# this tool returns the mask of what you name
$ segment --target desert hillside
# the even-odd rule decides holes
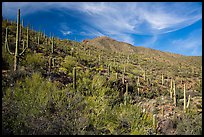
[[[18,25],[14,22],[6,20],[2,20],[2,130],[2,134],[63,134],[74,135],[78,134],[83,135],[116,135],[120,134],[145,135],[160,134],[158,135],[175,134],[202,134],[202,57],[185,56],[132,45],[127,43],[117,41],[111,38],[104,36],[78,42],[45,35],[43,32],[32,30],[31,27]]]

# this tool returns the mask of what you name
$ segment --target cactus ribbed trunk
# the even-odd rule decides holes
[[[184,112],[186,112],[186,96],[185,83],[184,86]]]
[[[122,78],[122,83],[125,84],[125,68],[124,66],[124,70]]]
[[[173,97],[172,87],[171,89],[170,87],[170,99],[174,98]]]
[[[126,83],[126,92],[128,95],[128,83]]]
[[[176,102],[176,85],[174,81],[174,105],[176,106],[177,105]]]
[[[108,77],[110,74],[110,65],[108,65]]]
[[[54,52],[54,37],[52,37],[52,42],[51,49],[52,55]]]
[[[73,88],[76,92],[76,68],[74,66],[73,71]]]
[[[40,37],[38,32],[37,42],[39,46],[40,43]]]
[[[123,85],[125,82],[125,74],[123,72],[122,81]]]
[[[27,45],[27,49],[28,48],[29,42],[29,28],[27,26],[27,43],[26,41]]]
[[[190,102],[190,95],[188,96],[188,100],[187,107],[185,108],[189,108]]]
[[[19,36],[20,22],[20,9],[18,9],[18,13],[17,17],[18,15],[17,20],[17,26],[16,39],[16,45],[14,59],[14,71],[16,71],[17,70],[18,62],[19,59],[18,58],[19,44],[19,40],[20,42]]]
[[[172,100],[173,96],[173,82],[171,78],[170,89],[170,97]]]
[[[55,58],[53,58],[52,61],[52,66],[55,67]]]
[[[49,57],[49,61],[48,62],[49,66],[48,70],[49,76],[49,81],[51,81],[51,67],[52,57]]]
[[[156,133],[156,126],[157,128],[156,123],[156,114],[154,114],[153,117],[153,128],[155,131]]]
[[[138,77],[137,85],[138,87],[140,83],[139,79],[139,75]]]
[[[128,83],[126,83],[126,91],[124,95],[124,104],[127,105],[128,99]]]
[[[6,28],[5,43],[5,50],[9,49],[8,48],[8,28]]]
[[[146,79],[146,75],[145,72],[146,74],[145,70],[143,75],[144,81]]]

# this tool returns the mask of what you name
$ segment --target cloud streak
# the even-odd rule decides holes
[[[192,32],[185,38],[173,40],[171,44],[173,45],[171,47],[183,52],[183,54],[187,54],[186,53],[189,55],[194,56],[198,55],[202,55],[202,31],[203,30],[200,29],[196,30]]]
[[[63,3],[51,2],[45,3],[41,2],[35,3],[37,2],[19,2],[15,3],[3,3],[3,15],[8,16],[15,16],[17,8],[21,8],[24,15],[30,14],[34,12],[41,11],[51,11],[52,9],[67,10],[74,10],[79,12],[83,12],[84,15],[89,18],[83,18],[88,23],[92,23],[92,25],[98,29],[102,30],[107,33],[112,34],[128,33],[137,34],[158,34],[165,33],[177,30],[190,25],[194,23],[202,18],[202,7],[197,3],[152,3],[144,2],[146,3],[140,3],[134,2],[126,3],[118,2],[114,3],[108,2],[101,2],[87,3],[83,2],[79,3],[69,2],[61,2]]]
[[[70,31],[61,31],[64,36],[69,35],[73,32]]]

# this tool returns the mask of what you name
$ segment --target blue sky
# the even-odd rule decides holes
[[[202,56],[202,3],[200,2],[147,2],[4,2],[2,5],[2,13],[3,17],[12,20],[16,20],[17,10],[19,7],[21,10],[21,16],[24,20],[24,25],[30,24],[36,30],[43,30],[49,36],[51,31],[55,36],[60,38],[81,41],[85,39],[92,39],[99,36],[108,36],[119,41],[126,42],[136,46],[142,46],[163,51],[175,53],[190,56]]]

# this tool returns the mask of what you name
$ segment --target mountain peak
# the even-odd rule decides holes
[[[114,40],[115,42],[115,40],[107,36],[101,36],[97,37],[91,40]]]

